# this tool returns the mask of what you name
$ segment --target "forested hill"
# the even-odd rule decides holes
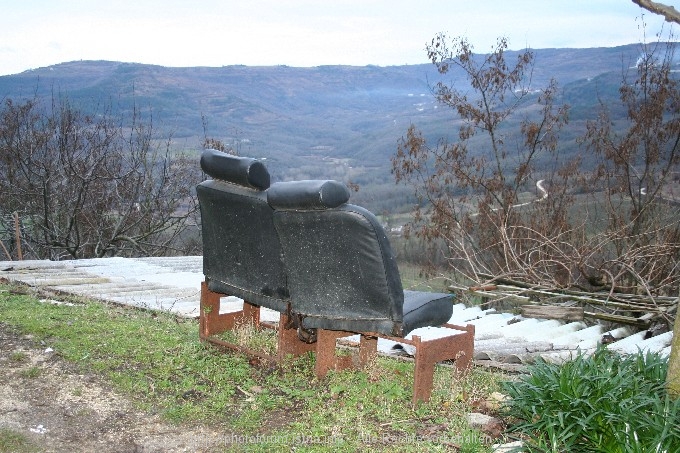
[[[155,127],[173,134],[175,147],[198,150],[207,128],[207,135],[236,146],[241,154],[267,158],[276,178],[333,178],[354,181],[365,187],[373,184],[392,183],[389,167],[397,142],[411,124],[417,125],[432,142],[441,137],[455,137],[456,132],[451,124],[452,112],[434,102],[430,87],[440,80],[464,89],[468,83],[462,74],[453,71],[441,77],[432,64],[380,67],[328,66],[301,68],[283,66],[263,67],[236,66],[176,68],[107,61],[76,61],[26,71],[19,74],[0,77],[0,99],[18,99],[35,96],[67,96],[73,105],[100,113],[109,105],[114,113],[128,113],[134,104],[143,111],[152,111]],[[592,114],[598,96],[615,96],[623,71],[633,66],[640,52],[640,44],[611,48],[535,50],[535,67],[531,77],[531,89],[543,88],[550,78],[555,78],[564,92],[564,100],[574,106],[572,120],[576,126],[585,115]],[[509,52],[511,60],[519,52]]]

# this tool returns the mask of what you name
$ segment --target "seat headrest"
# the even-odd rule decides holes
[[[267,192],[267,200],[270,206],[276,210],[320,210],[337,207],[348,201],[350,196],[350,191],[343,183],[332,180],[304,180],[300,181],[279,182],[272,185]]]
[[[223,152],[212,149],[207,149],[202,152],[200,163],[202,170],[207,174],[213,178],[240,185],[261,190],[267,189],[270,185],[270,175],[266,167],[262,162],[252,158],[235,156],[227,154]]]

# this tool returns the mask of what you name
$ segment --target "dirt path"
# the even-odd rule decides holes
[[[73,365],[61,359],[45,344],[41,344],[29,336],[21,335],[8,326],[0,323],[0,429],[24,435],[30,440],[31,451],[48,452],[211,452],[225,450],[226,433],[216,428],[177,426],[162,421],[159,416],[142,413],[127,399],[111,391],[99,376],[79,374]]]

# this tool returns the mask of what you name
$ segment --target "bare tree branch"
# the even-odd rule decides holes
[[[673,6],[662,3],[649,0],[631,0],[636,4],[641,7],[655,14],[663,16],[667,22],[674,22],[680,24],[680,13]]]

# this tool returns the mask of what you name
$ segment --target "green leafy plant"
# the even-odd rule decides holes
[[[505,408],[505,414],[513,424],[510,429],[525,439],[527,451],[546,452],[581,451],[606,452],[672,452],[680,443],[680,400],[673,401],[666,393],[665,384],[667,368],[667,359],[657,354],[640,352],[634,355],[624,356],[600,347],[590,356],[580,352],[573,360],[560,365],[539,361],[530,368],[530,375],[518,381],[504,383],[503,387],[510,399]]]

